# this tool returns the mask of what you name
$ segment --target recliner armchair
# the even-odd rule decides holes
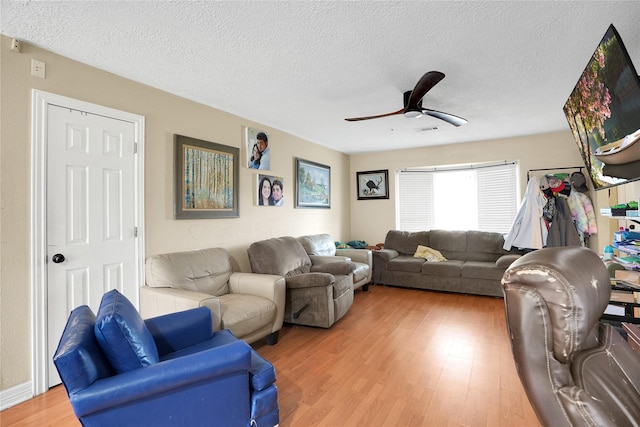
[[[287,289],[285,307],[284,322],[303,325],[329,328],[347,313],[353,302],[353,273],[355,266],[352,262],[342,261],[314,265],[300,242],[295,237],[285,236],[252,243],[248,249],[248,255],[251,267],[253,273],[279,275],[284,277]]]
[[[339,260],[352,262],[355,266],[353,274],[353,286],[354,290],[361,288],[363,291],[367,291],[372,277],[373,267],[372,252],[368,249],[337,249],[334,242],[329,234],[317,234],[297,237],[314,265],[318,265],[324,263],[331,263]]]
[[[275,369],[245,342],[236,338],[227,330],[214,332],[212,328],[211,311],[204,307],[143,320],[128,300],[118,292],[114,290],[104,294],[97,317],[86,304],[72,311],[53,359],[69,397],[74,412],[84,426],[263,426],[273,426],[279,423]]]
[[[506,271],[502,280],[508,330],[517,371],[532,406],[542,424],[546,426],[640,426],[640,357],[611,325],[599,321],[610,300],[611,286],[608,271],[596,253],[584,247],[555,247],[542,249],[529,253],[514,262]]]

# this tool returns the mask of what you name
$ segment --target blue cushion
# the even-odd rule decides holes
[[[121,373],[147,366],[158,362],[159,358],[155,342],[145,323],[131,302],[115,289],[103,295],[94,326],[94,332],[98,343],[116,371]]]
[[[94,334],[95,315],[88,306],[84,305],[73,310],[70,315],[53,359],[55,365],[67,391],[71,394],[85,389],[99,379],[114,375],[113,369],[98,344]]]

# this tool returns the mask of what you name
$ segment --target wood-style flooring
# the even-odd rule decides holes
[[[329,329],[285,325],[275,346],[255,342],[254,348],[275,365],[278,377],[280,426],[491,426],[540,426],[523,390],[515,369],[507,336],[503,300],[498,298],[471,296],[371,285],[368,292],[356,291],[353,306],[344,318]],[[63,388],[59,386],[24,403],[0,412],[0,426],[78,426]]]

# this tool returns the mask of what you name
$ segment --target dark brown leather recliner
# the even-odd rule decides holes
[[[640,357],[611,325],[598,322],[610,299],[611,288],[609,273],[596,253],[584,247],[558,247],[538,250],[521,257],[508,268],[502,280],[505,301],[507,325],[517,370],[528,397],[541,423],[546,426],[640,426]]]

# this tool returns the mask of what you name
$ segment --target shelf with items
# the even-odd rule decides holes
[[[640,224],[638,210],[625,210],[625,212],[612,210],[611,208],[602,208],[600,211],[600,215],[604,217],[608,217],[612,219],[619,220],[629,220],[638,224]]]
[[[601,319],[612,323],[617,326],[622,322],[627,322],[636,324],[640,324],[640,304],[638,299],[640,296],[640,286],[629,283],[624,281],[612,280],[612,290],[609,303],[602,316]]]

